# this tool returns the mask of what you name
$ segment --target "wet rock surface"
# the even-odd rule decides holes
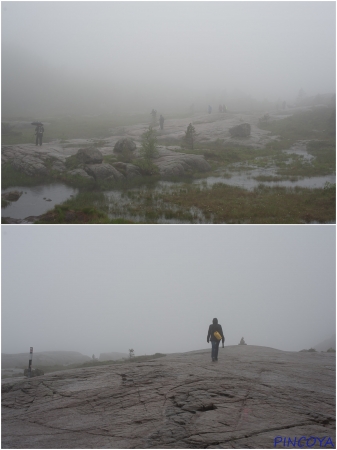
[[[101,164],[103,161],[103,156],[101,152],[98,149],[90,147],[91,148],[87,148],[79,149],[76,155],[80,163],[87,164]]]
[[[6,379],[2,381],[2,448],[273,448],[275,436],[291,437],[302,436],[330,437],[335,444],[335,354],[286,352],[265,347],[247,346],[229,346],[219,350],[219,363],[210,362],[210,349],[182,354],[175,354],[151,361],[120,364],[58,372],[31,379]],[[319,448],[319,441],[312,447]]]

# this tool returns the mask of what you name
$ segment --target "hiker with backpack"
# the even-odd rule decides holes
[[[42,146],[42,139],[44,131],[44,129],[43,124],[38,124],[35,129],[36,139],[36,147],[39,143],[40,146]]]
[[[218,319],[214,318],[212,323],[209,327],[208,333],[207,336],[207,342],[208,344],[210,340],[211,341],[212,347],[212,354],[211,352],[212,360],[213,362],[218,361],[218,351],[220,342],[222,339],[222,346],[224,349],[224,342],[225,340],[221,325],[219,324],[218,323]]]

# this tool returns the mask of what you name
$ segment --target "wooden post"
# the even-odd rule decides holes
[[[33,347],[30,347],[29,365],[29,377],[31,377],[31,370],[33,354]]]

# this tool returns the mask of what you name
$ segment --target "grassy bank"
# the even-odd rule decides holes
[[[169,201],[178,207],[184,209],[193,206],[201,210],[207,219],[215,223],[277,223],[282,224],[319,222],[324,223],[335,220],[336,185],[331,185],[324,189],[312,189],[273,187],[265,187],[261,185],[252,192],[247,190],[219,183],[205,189],[188,184],[185,189],[176,192],[169,197],[163,198],[164,201]]]
[[[154,191],[149,189],[140,191],[125,191],[124,195],[131,201],[126,206],[120,207],[116,205],[115,212],[119,217],[111,221],[107,214],[112,212],[106,196],[99,192],[93,192],[82,193],[61,205],[55,207],[53,211],[44,215],[38,223],[132,223],[132,217],[138,218],[134,222],[149,223],[159,223],[165,220],[174,223],[197,223],[201,222],[214,223],[256,224],[265,223],[277,224],[322,223],[335,222],[336,185],[327,184],[325,188],[319,189],[268,187],[261,185],[252,192],[241,188],[220,183],[209,187],[186,183],[165,191]],[[124,216],[131,217],[131,220],[125,220]]]

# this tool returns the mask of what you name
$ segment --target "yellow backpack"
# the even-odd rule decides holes
[[[213,333],[215,334],[214,335],[217,340],[221,340],[222,338],[221,334],[217,331]]]

